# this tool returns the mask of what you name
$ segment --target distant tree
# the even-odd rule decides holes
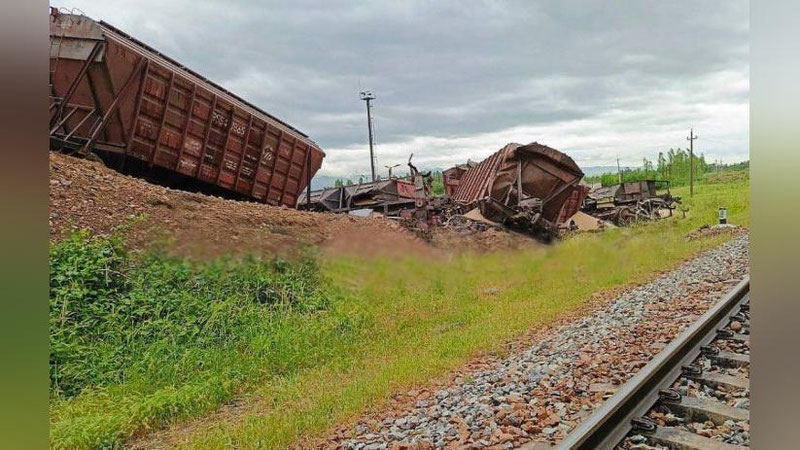
[[[432,175],[433,178],[432,183],[432,191],[435,196],[440,196],[444,195],[445,191],[443,181],[443,175],[442,171],[435,171]]]
[[[659,152],[657,162],[657,169],[659,174],[661,175],[662,179],[667,179],[667,164],[666,159],[664,156],[663,152]]]
[[[643,158],[643,166],[642,166],[645,173],[646,174],[652,171],[653,171],[653,163],[646,158]]]
[[[636,169],[624,169],[622,176],[623,182],[636,181],[647,179],[657,178],[670,181],[672,186],[681,186],[689,184],[690,170],[690,159],[688,149],[676,149],[670,148],[666,153],[662,152],[658,154],[656,166],[648,158],[643,158],[641,167]],[[703,154],[693,156],[695,180],[699,180],[707,173],[712,170],[714,166],[707,163]],[[604,186],[610,186],[618,183],[618,173],[607,173],[598,176],[586,177],[586,181],[592,183],[600,182]]]

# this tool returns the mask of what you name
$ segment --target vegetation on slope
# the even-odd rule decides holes
[[[212,410],[229,399],[239,387],[271,377],[285,377],[346,351],[357,335],[359,317],[333,309],[336,294],[326,288],[315,260],[308,258],[295,262],[221,259],[210,262],[186,261],[155,252],[139,256],[127,253],[119,236],[90,238],[86,233],[79,233],[50,247],[50,373],[53,421],[52,440],[55,447],[95,447],[113,443],[141,426],[150,426]]]
[[[689,211],[686,217],[597,234],[585,234],[540,250],[456,255],[449,259],[417,257],[367,259],[341,256],[290,263],[244,259],[201,262],[175,259],[158,253],[139,255],[126,253],[120,241],[79,235],[51,247],[51,378],[52,382],[51,441],[54,447],[95,447],[119,443],[135,432],[205,414],[235,399],[242,406],[233,419],[208,419],[199,426],[159,437],[192,448],[284,448],[300,438],[353,418],[367,408],[380,408],[393,393],[443,375],[481,352],[499,350],[501,343],[580,307],[591,293],[641,280],[725,239],[724,235],[688,242],[686,232],[716,220],[717,206],[727,206],[731,223],[749,225],[749,185],[747,181],[701,185],[690,199],[687,188],[676,189]]]

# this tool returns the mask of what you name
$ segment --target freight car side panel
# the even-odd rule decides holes
[[[470,204],[479,200],[488,195],[487,190],[496,173],[497,169],[504,159],[508,150],[508,145],[502,149],[494,153],[482,161],[474,167],[470,168],[462,177],[453,195],[453,200],[462,204]]]
[[[51,67],[53,90],[51,112],[59,109],[58,103],[75,84],[67,108],[51,117],[51,124],[64,122],[55,133],[63,139],[78,138],[94,142],[98,149],[118,152],[173,171],[267,203],[295,206],[298,195],[321,165],[324,153],[302,134],[151,48],[107,24],[99,24],[84,16],[61,15],[51,18]],[[96,127],[111,104],[116,108],[109,120]],[[100,132],[95,142],[89,139],[94,130]],[[90,55],[96,55],[90,64],[85,63]]]
[[[177,77],[174,72],[168,73],[153,65],[146,71],[131,149],[132,155],[150,162],[225,188],[275,204],[295,205],[297,193],[304,188],[308,153],[314,151],[313,147],[204,90]],[[262,174],[260,178],[255,177],[258,171]]]
[[[153,64],[146,69],[139,110],[135,120],[137,126],[132,137],[131,154],[149,162],[271,204],[295,205],[298,193],[305,188],[307,175],[306,164],[311,163],[312,173],[320,168],[321,160],[314,148],[296,137],[235,106],[213,94]]]

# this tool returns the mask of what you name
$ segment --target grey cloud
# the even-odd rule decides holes
[[[113,23],[305,131],[329,152],[325,165],[360,170],[352,149],[365,146],[364,104],[358,98],[359,89],[370,88],[378,95],[374,108],[380,145],[410,143],[417,137],[452,139],[452,149],[428,156],[432,162],[459,159],[458,139],[475,137],[475,142],[487,142],[482,136],[513,129],[562,129],[581,134],[596,128],[560,127],[564,123],[586,120],[601,121],[618,135],[652,128],[653,147],[670,145],[658,140],[671,122],[681,134],[688,124],[721,122],[708,114],[724,113],[730,103],[746,110],[750,88],[728,90],[706,85],[721,73],[748,73],[748,5],[747,1],[713,2],[537,2],[448,1],[380,2],[330,1],[318,2],[141,1],[134,4],[113,0],[104,2],[72,1],[89,15]],[[570,150],[587,155],[612,148],[634,161],[641,160],[642,148],[625,145],[628,140],[617,138]],[[747,157],[746,136],[720,129],[721,139],[737,143],[727,153]],[[569,136],[555,136],[550,144],[560,149]],[[717,110],[702,105],[722,105]]]

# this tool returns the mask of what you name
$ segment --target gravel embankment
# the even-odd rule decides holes
[[[707,252],[647,284],[627,291],[611,302],[586,316],[563,325],[525,350],[489,367],[456,378],[452,386],[432,393],[423,389],[402,407],[376,415],[365,416],[353,427],[339,429],[320,446],[324,448],[368,449],[407,448],[512,448],[531,441],[557,443],[678,334],[695,320],[747,273],[749,268],[749,239],[747,234],[741,234],[725,244]]]

